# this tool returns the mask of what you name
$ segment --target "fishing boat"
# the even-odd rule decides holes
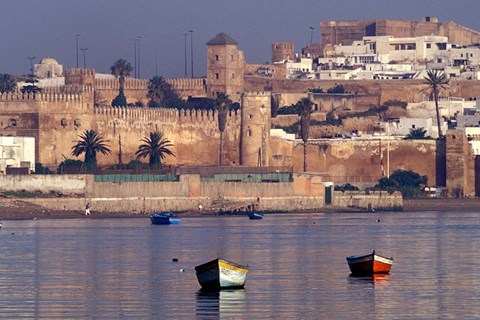
[[[375,249],[371,254],[364,255],[350,256],[346,258],[351,271],[352,275],[359,275],[361,276],[377,274],[386,274],[390,272],[393,262],[393,258],[389,258],[381,256],[375,253]]]
[[[159,213],[155,212],[150,215],[151,224],[160,225],[177,224],[182,220],[178,218],[174,218],[172,213],[171,212],[167,213]]]
[[[244,287],[249,270],[248,266],[241,265],[221,258],[218,258],[195,267],[197,278],[203,289],[209,290],[232,289]]]
[[[248,213],[249,219],[254,220],[263,219],[263,215],[257,212],[251,211],[249,212]]]

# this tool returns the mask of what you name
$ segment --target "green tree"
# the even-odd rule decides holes
[[[420,127],[421,128],[414,128],[410,129],[410,133],[403,139],[407,140],[422,139],[430,138],[431,137],[426,137],[426,131],[424,128]]]
[[[223,133],[226,129],[227,117],[230,106],[232,102],[227,94],[223,92],[219,92],[215,100],[215,104],[218,114],[218,125],[220,133],[220,142],[219,161],[219,165],[223,167]]]
[[[176,156],[169,148],[174,146],[169,140],[163,137],[163,133],[158,131],[153,131],[155,132],[150,132],[148,137],[144,137],[141,141],[143,142],[135,153],[137,160],[142,157],[144,158],[148,156],[150,165],[162,165],[162,161],[167,155]]]
[[[84,162],[87,168],[90,169],[96,168],[97,161],[96,156],[98,152],[99,152],[105,155],[112,153],[106,141],[101,134],[94,130],[86,130],[79,136],[80,140],[72,147],[72,155],[77,157],[84,153],[85,153],[85,158]]]
[[[381,178],[375,188],[377,188],[391,192],[395,190],[399,190],[405,198],[413,198],[417,196],[421,191],[427,183],[428,179],[427,176],[421,176],[417,173],[409,170],[396,170],[391,176],[387,178],[385,177]]]
[[[303,98],[297,103],[298,113],[300,117],[300,127],[301,139],[303,140],[304,148],[304,158],[303,171],[306,172],[307,170],[307,143],[309,138],[309,134],[311,114],[313,111],[313,104],[309,98]]]
[[[423,92],[430,92],[430,98],[434,97],[433,98],[435,102],[436,114],[439,138],[443,137],[442,136],[439,107],[438,105],[439,95],[442,90],[445,90],[448,83],[445,73],[437,69],[427,70],[427,74],[424,78],[424,84],[428,86],[420,91]]]
[[[20,89],[22,93],[34,93],[34,94],[42,91],[42,88],[39,87],[35,84],[39,82],[38,81],[36,77],[32,76],[24,81],[28,84],[26,85],[25,85]]]
[[[127,60],[123,59],[118,59],[111,67],[111,72],[115,77],[119,79],[119,93],[117,97],[112,101],[112,106],[118,106],[127,107],[127,102],[126,98],[124,94],[124,85],[125,77],[129,76],[133,69],[131,65]]]
[[[0,74],[0,93],[7,93],[11,92],[17,87],[17,83],[15,79],[12,75],[8,74]]]
[[[172,87],[163,77],[159,76],[154,76],[150,81],[147,94],[147,98],[150,100],[148,106],[154,108],[164,106],[170,100],[178,99],[177,95],[174,91]]]

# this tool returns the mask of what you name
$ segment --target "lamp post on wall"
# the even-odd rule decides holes
[[[88,50],[88,48],[80,48],[80,49],[83,53],[83,67],[86,68],[86,50]]]
[[[79,36],[81,35],[77,34],[76,35],[76,68],[80,67],[79,66],[79,45],[78,40],[79,42]]]
[[[140,39],[143,38],[139,35],[138,37],[137,35],[138,47],[138,68],[137,77],[140,78]]]
[[[195,77],[194,76],[194,69],[193,52],[193,30],[189,30],[191,41],[191,78]]]
[[[187,39],[188,33],[183,33],[184,39],[184,76],[187,77]]]
[[[156,46],[155,51],[155,76],[158,76],[158,53],[157,55],[158,51],[158,49]]]
[[[27,57],[28,60],[29,58],[31,67],[30,69],[32,77],[33,77],[34,73],[33,68],[33,60],[37,57]]]
[[[130,39],[133,41],[134,45],[134,68],[133,66],[134,72],[134,78],[138,77],[137,76],[137,39],[135,38]]]

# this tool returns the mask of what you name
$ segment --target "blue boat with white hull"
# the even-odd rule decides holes
[[[150,215],[150,217],[151,223],[157,225],[163,225],[176,224],[180,223],[181,219],[177,218],[174,218],[172,213],[171,212],[167,213],[159,213],[155,212]]]
[[[256,220],[263,219],[263,215],[260,213],[251,211],[251,212],[248,213],[249,219],[254,220]]]

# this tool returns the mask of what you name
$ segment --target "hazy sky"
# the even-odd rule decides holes
[[[157,47],[158,74],[167,78],[184,77],[184,33],[193,30],[194,76],[206,75],[206,42],[220,32],[225,32],[237,41],[249,63],[263,63],[271,60],[271,43],[277,41],[294,42],[296,53],[310,41],[310,26],[315,27],[313,42],[319,43],[319,21],[383,18],[410,20],[420,20],[425,16],[438,17],[440,21],[454,21],[476,30],[480,30],[480,0],[264,0],[41,0],[0,0],[0,73],[25,74],[30,70],[30,61],[26,57],[36,57],[35,62],[46,56],[55,58],[66,68],[76,66],[76,34],[79,34],[79,48],[86,48],[86,67],[94,67],[97,72],[109,73],[109,68],[118,58],[123,58],[134,64],[134,38],[140,35],[140,72],[142,78],[150,78],[155,75],[155,51]],[[190,37],[187,41],[188,75],[191,75],[190,46]],[[83,52],[79,50],[79,65],[83,67]]]

